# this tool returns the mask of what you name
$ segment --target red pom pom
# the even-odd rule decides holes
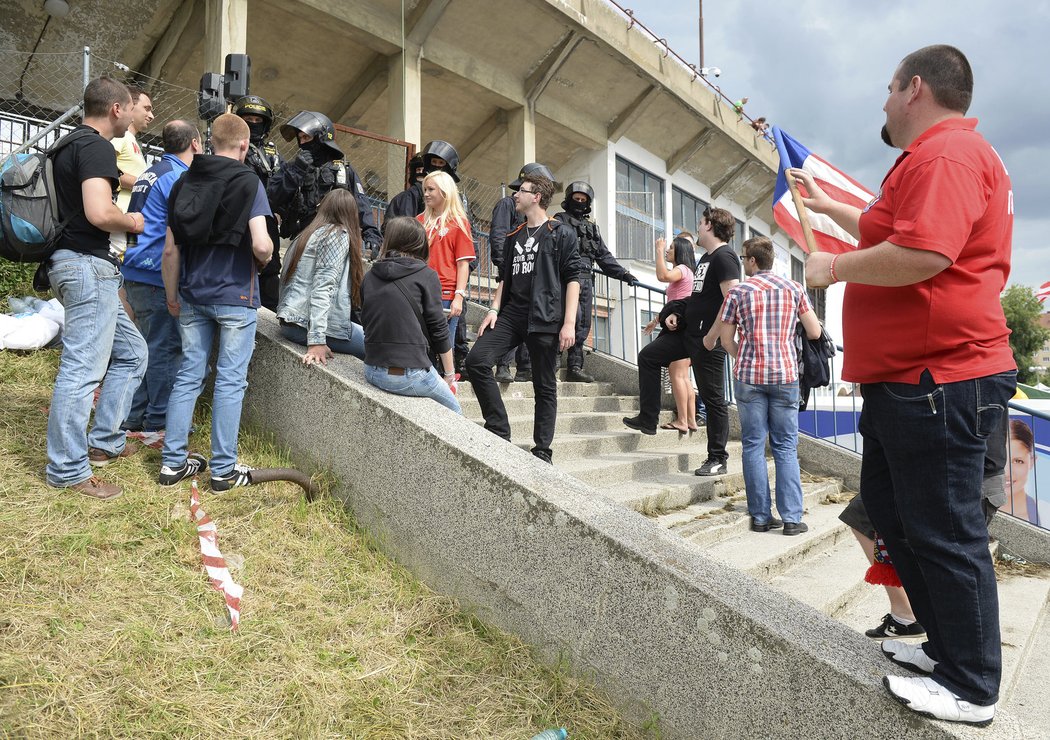
[[[865,575],[865,581],[873,585],[878,585],[896,587],[901,587],[902,585],[894,567],[890,564],[876,562],[870,566]]]

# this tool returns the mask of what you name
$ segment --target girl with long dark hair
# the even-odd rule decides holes
[[[365,277],[361,289],[364,304],[362,313],[365,335],[365,378],[372,385],[398,395],[429,397],[458,413],[462,413],[455,395],[456,381],[448,322],[442,310],[441,287],[437,273],[428,266],[429,246],[426,232],[420,222],[409,217],[395,217],[385,222],[384,241],[380,257]],[[438,373],[430,359],[431,350],[440,357],[443,373]]]
[[[361,305],[361,288],[364,272],[361,250],[362,240],[356,198],[346,189],[334,189],[322,199],[316,216],[295,241],[287,260],[281,282],[281,293],[277,313],[283,335],[295,343],[309,347],[302,360],[305,365],[326,364],[333,351],[364,358],[364,339],[362,327],[351,320],[351,307]]]
[[[660,282],[667,283],[666,302],[687,298],[692,291],[696,259],[692,242],[683,231],[668,246],[663,238],[658,239],[655,244],[656,277]],[[672,390],[676,405],[676,419],[663,425],[662,429],[676,430],[682,434],[697,430],[696,415],[696,391],[689,377],[691,362],[688,357],[671,363],[668,369]],[[658,322],[655,318],[642,330],[646,335],[651,334]]]

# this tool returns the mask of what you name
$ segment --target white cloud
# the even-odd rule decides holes
[[[980,0],[928,0],[923,3],[840,3],[818,0],[785,3],[780,0],[754,0],[748,3],[709,3],[705,8],[705,64],[723,69],[718,84],[731,99],[749,96],[748,113],[766,117],[874,190],[897,155],[879,140],[887,84],[899,60],[910,51],[932,43],[950,43],[965,51],[975,72],[975,95],[969,115],[980,118],[980,129],[1007,163],[1014,189],[1016,209],[1012,283],[1036,285],[1050,279],[1050,262],[1045,245],[1050,229],[1050,172],[1050,84],[1047,76],[1050,60],[1044,34],[1050,26],[1050,2],[1011,3],[997,9]],[[659,35],[665,35],[674,49],[689,60],[697,56],[697,4],[691,0],[648,0],[636,15]]]

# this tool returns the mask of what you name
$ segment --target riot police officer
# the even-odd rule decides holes
[[[245,158],[245,164],[252,168],[266,188],[272,174],[280,170],[284,162],[275,145],[268,137],[273,123],[273,110],[267,101],[258,96],[250,95],[238,99],[234,105],[233,112],[248,123],[250,134],[249,148]],[[276,311],[279,298],[279,290],[281,266],[279,247],[280,243],[278,221],[273,215],[266,218],[268,232],[274,246],[272,259],[260,273],[260,298],[263,305],[271,310]]]
[[[400,216],[415,217],[424,212],[424,206],[421,182],[426,175],[438,170],[448,173],[457,184],[461,181],[458,173],[459,155],[453,146],[446,141],[436,140],[427,143],[413,159],[413,163],[418,160],[419,165],[414,169],[409,187],[394,197],[387,207],[385,218]],[[463,195],[465,209],[468,214],[471,212]]]
[[[357,200],[363,241],[366,254],[377,252],[382,240],[360,179],[354,169],[343,160],[343,152],[335,141],[335,130],[331,120],[322,114],[314,111],[302,111],[280,127],[280,132],[286,141],[297,140],[300,148],[296,156],[270,177],[266,190],[271,206],[282,214],[280,236],[293,239],[312,221],[322,197],[335,188],[343,188],[352,192]]]
[[[497,278],[502,268],[504,257],[503,247],[507,234],[513,231],[525,221],[524,217],[516,211],[513,193],[500,199],[494,207],[491,218],[490,237],[490,263],[496,268]],[[523,342],[516,350],[511,350],[498,362],[495,377],[497,382],[502,383],[531,381],[531,360],[526,346]],[[530,174],[538,174],[555,182],[555,177],[549,168],[540,163],[534,162],[523,165],[516,180],[509,185],[510,191],[517,191],[524,177]],[[516,362],[516,374],[512,376],[509,367],[512,357]]]
[[[591,383],[595,379],[583,370],[583,347],[591,328],[593,299],[593,287],[592,272],[595,262],[604,274],[632,285],[639,281],[614,258],[601,236],[597,225],[589,218],[594,196],[593,190],[587,182],[574,181],[567,186],[562,204],[563,212],[556,214],[555,218],[574,227],[579,240],[580,254],[584,269],[580,276],[580,292],[575,345],[568,350],[568,366],[567,381]]]

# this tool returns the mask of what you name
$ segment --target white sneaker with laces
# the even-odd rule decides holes
[[[996,705],[980,706],[961,699],[947,688],[928,677],[913,677],[885,676],[883,682],[889,692],[901,703],[911,710],[923,715],[946,721],[958,722],[981,726],[986,726],[991,723],[994,717]]]
[[[909,643],[899,640],[886,640],[881,643],[882,652],[893,662],[920,673],[931,674],[938,662],[929,657],[924,651],[921,644]]]

